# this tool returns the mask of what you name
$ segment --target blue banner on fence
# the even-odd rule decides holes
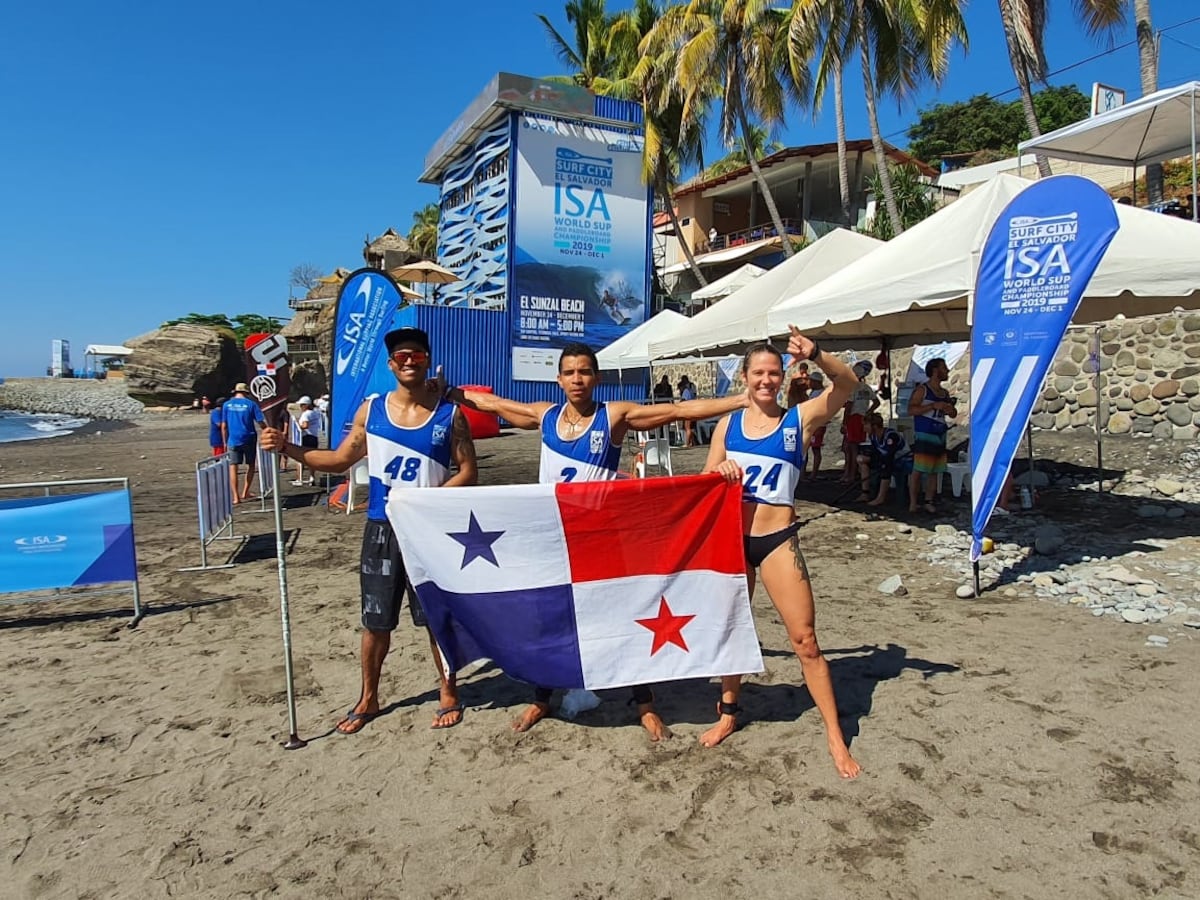
[[[1079,176],[1057,176],[1034,183],[1010,202],[992,227],[981,256],[973,308],[970,445],[973,538],[970,559],[979,559],[983,531],[998,499],[1047,371],[1094,271],[1117,230],[1118,222],[1113,201],[1097,184]]]
[[[368,268],[358,270],[347,277],[340,290],[336,310],[332,365],[329,446],[336,448],[352,424],[355,415],[365,398],[371,394],[389,391],[395,387],[395,380],[385,363],[386,354],[382,339],[391,326],[402,298],[398,288],[390,276],[379,270]]]
[[[0,570],[5,574],[0,592],[13,593],[112,582],[135,581],[137,577],[129,491],[124,490],[0,501]]]

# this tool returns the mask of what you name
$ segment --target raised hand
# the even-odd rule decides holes
[[[787,352],[797,359],[810,359],[812,354],[816,348],[816,343],[802,334],[794,325],[788,324],[790,334],[787,347]]]

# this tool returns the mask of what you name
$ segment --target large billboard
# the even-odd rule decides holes
[[[599,126],[522,114],[516,141],[516,190],[511,287],[513,379],[551,382],[556,376],[558,351],[569,342],[583,342],[598,351],[642,323],[646,317],[648,287],[649,193],[641,178],[643,138],[639,135]]]

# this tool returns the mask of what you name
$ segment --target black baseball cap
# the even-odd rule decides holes
[[[393,352],[394,348],[400,344],[407,342],[416,344],[427,353],[431,352],[430,342],[427,333],[421,329],[409,327],[389,331],[384,337],[385,346],[389,355]]]

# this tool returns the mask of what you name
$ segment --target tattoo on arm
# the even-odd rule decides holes
[[[789,544],[793,553],[795,566],[804,581],[811,581],[804,556],[801,550],[798,534],[793,534],[789,539]]]

